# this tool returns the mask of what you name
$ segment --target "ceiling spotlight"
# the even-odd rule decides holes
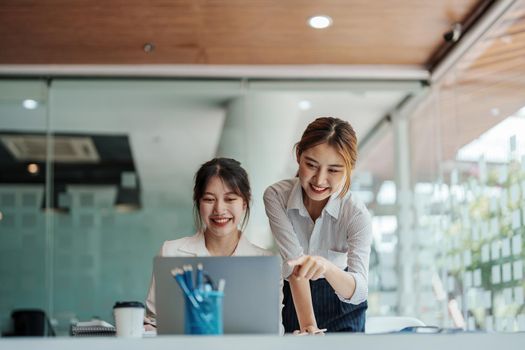
[[[24,108],[32,110],[32,109],[36,109],[38,106],[38,102],[35,100],[29,99],[27,99],[22,102]]]
[[[309,110],[311,107],[311,102],[307,100],[303,100],[298,103],[298,107],[302,110]]]
[[[27,171],[31,174],[35,175],[36,174],[39,172],[39,167],[38,165],[34,163],[29,163],[27,167]]]
[[[451,30],[447,32],[443,35],[444,40],[447,42],[455,43],[459,40],[462,34],[462,25],[459,23],[454,23],[452,26]]]
[[[319,29],[323,29],[328,27],[332,25],[332,21],[331,17],[323,15],[318,15],[320,16],[314,16],[308,19],[308,23],[312,28]]]
[[[144,52],[149,53],[153,52],[155,48],[154,44],[147,42],[149,43],[145,43],[143,47]]]

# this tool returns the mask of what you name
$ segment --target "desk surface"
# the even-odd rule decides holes
[[[329,334],[325,336],[216,336],[161,336],[152,338],[134,339],[121,339],[112,337],[86,338],[61,337],[55,338],[0,338],[0,349],[10,349],[23,350],[27,349],[52,350],[86,350],[105,349],[128,350],[151,349],[160,350],[164,349],[205,350],[270,350],[320,350],[324,349],[335,350],[343,349],[390,350],[424,349],[429,350],[485,350],[521,350],[525,348],[525,333],[467,333],[463,334],[397,334],[375,335],[353,334]]]

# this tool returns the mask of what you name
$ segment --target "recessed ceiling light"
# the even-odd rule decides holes
[[[27,167],[27,171],[31,174],[37,174],[39,172],[39,168],[37,164],[33,163],[29,163]]]
[[[303,100],[299,102],[298,105],[301,110],[309,110],[311,107],[311,102],[307,100]]]
[[[319,29],[323,29],[328,27],[332,25],[332,21],[331,17],[323,15],[318,15],[320,16],[314,16],[308,19],[308,23],[312,28]]]
[[[27,109],[36,109],[38,106],[38,102],[35,100],[29,99],[27,99],[23,101],[23,107]]]
[[[500,110],[497,108],[492,108],[490,111],[493,116],[498,116],[500,114]]]

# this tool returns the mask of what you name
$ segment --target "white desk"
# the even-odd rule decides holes
[[[270,336],[161,336],[153,338],[135,339],[120,339],[111,337],[89,338],[75,338],[71,337],[57,338],[0,338],[0,349],[19,350],[33,349],[46,350],[91,350],[104,349],[127,350],[234,350],[340,350],[406,350],[410,349],[419,350],[521,350],[525,349],[525,333],[503,334],[486,334],[401,334],[393,335],[331,334],[324,336],[288,336],[282,337]]]

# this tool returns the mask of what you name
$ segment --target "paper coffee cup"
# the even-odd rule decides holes
[[[141,302],[133,301],[127,301],[125,302],[116,302],[113,309],[116,327],[116,335],[119,337],[142,337],[143,333],[144,306]]]

